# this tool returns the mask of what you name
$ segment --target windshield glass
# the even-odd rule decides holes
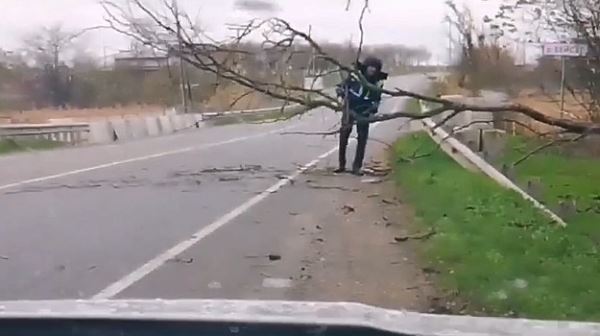
[[[198,299],[356,303],[392,310],[427,314],[577,321],[599,321],[600,273],[598,247],[600,212],[600,46],[598,4],[596,0],[532,1],[267,0],[80,0],[30,1],[2,0],[0,28],[0,301],[63,300]]]

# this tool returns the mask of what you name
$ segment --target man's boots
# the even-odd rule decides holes
[[[365,174],[363,173],[361,168],[353,167],[355,168],[353,168],[351,173],[356,176],[362,176]]]

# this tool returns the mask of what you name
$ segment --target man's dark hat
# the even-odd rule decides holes
[[[388,78],[388,74],[382,71],[383,66],[383,62],[379,58],[371,56],[365,58],[362,62],[358,62],[358,69],[364,74],[369,66],[374,66],[377,70],[376,80],[384,80]]]

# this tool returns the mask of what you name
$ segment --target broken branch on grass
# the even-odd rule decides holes
[[[530,151],[514,162],[512,164],[513,168],[526,160],[530,157],[542,151],[559,143],[571,143],[576,142],[586,137],[588,134],[581,134],[577,136],[569,139],[556,138],[541,145],[537,147]]]
[[[394,237],[394,241],[397,242],[405,242],[409,240],[425,240],[430,238],[437,233],[432,229],[424,233],[412,235],[400,236]]]

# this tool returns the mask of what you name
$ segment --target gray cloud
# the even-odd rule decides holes
[[[223,38],[229,33],[225,27],[227,23],[244,23],[253,18],[262,18],[277,16],[286,19],[297,28],[307,30],[310,26],[316,39],[334,42],[358,41],[358,17],[361,9],[360,1],[353,1],[349,11],[345,11],[346,0],[179,0],[181,7],[193,16],[210,35],[216,38]],[[446,8],[443,0],[371,0],[371,10],[365,18],[365,41],[369,44],[402,44],[414,46],[422,45],[430,49],[434,54],[434,60],[437,56],[445,60],[447,53],[447,25],[442,24]],[[1,5],[0,36],[0,48],[12,50],[22,47],[23,38],[45,26],[61,23],[66,30],[76,31],[86,27],[104,24],[104,12],[96,0],[0,0]],[[94,54],[111,54],[129,45],[128,39],[110,30],[89,32],[77,42],[85,42],[85,49]],[[491,2],[497,2],[501,0],[457,0],[469,3],[476,14],[482,13]],[[155,8],[160,8],[162,0],[142,0]],[[121,3],[128,0],[114,0]]]
[[[239,10],[250,12],[266,12],[270,13],[275,12],[280,10],[280,7],[275,3],[271,1],[263,0],[237,0],[235,3],[235,8]]]

